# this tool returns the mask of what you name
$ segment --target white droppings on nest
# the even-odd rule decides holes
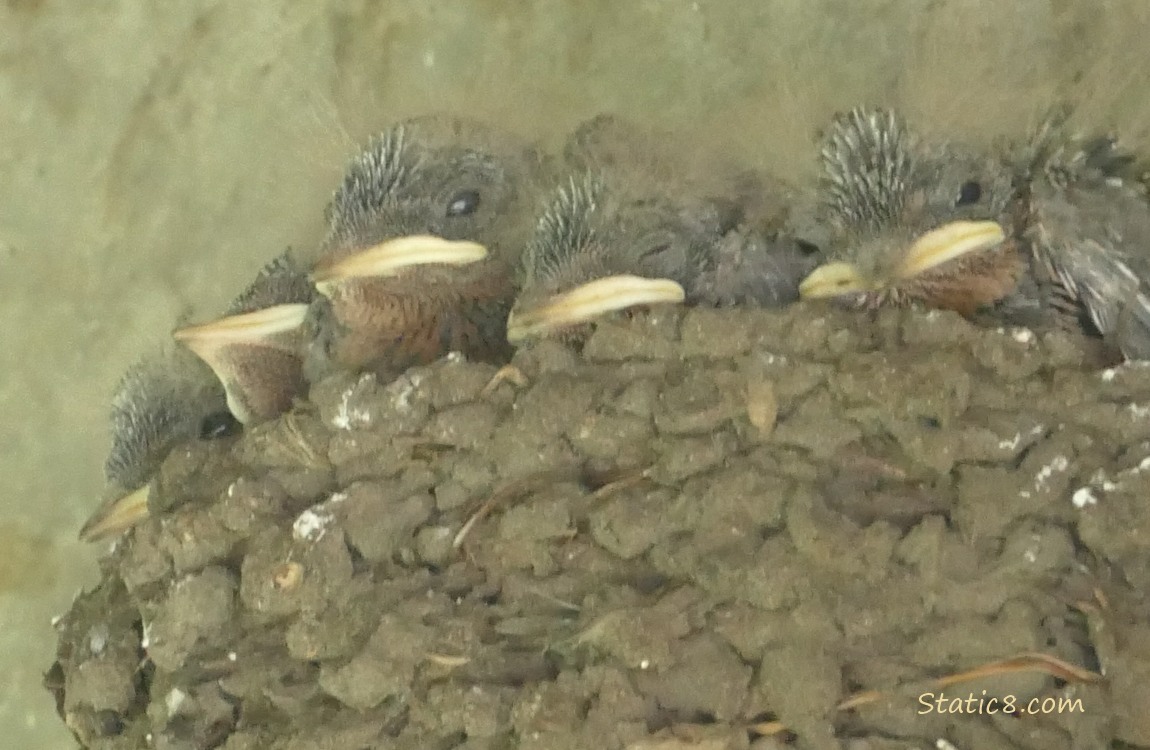
[[[237,653],[234,651],[228,651],[227,656],[228,660],[233,663],[237,661]]]
[[[1111,382],[1115,379],[1117,372],[1117,368],[1112,367],[1106,369],[1102,371],[1100,375],[1101,379],[1105,382]]]
[[[326,504],[336,504],[341,503],[347,499],[347,494],[343,492],[336,492],[331,494],[325,503]]]
[[[1022,434],[1017,432],[1013,438],[1005,440],[1001,440],[998,444],[998,449],[1011,450],[1015,449],[1020,445],[1022,438]]]
[[[305,541],[314,542],[320,540],[326,531],[326,526],[332,519],[332,514],[321,511],[320,506],[315,506],[305,510],[297,517],[293,524],[293,537],[298,541]]]
[[[141,648],[147,650],[151,644],[151,630],[152,626],[150,622],[144,622],[142,625],[142,629]]]
[[[1097,505],[1098,501],[1091,487],[1086,486],[1078,489],[1074,492],[1071,499],[1075,508],[1082,509],[1089,506]]]
[[[169,717],[174,716],[183,703],[187,696],[181,689],[173,687],[165,697],[165,705]]]
[[[50,623],[52,628],[57,628],[63,619],[63,615],[58,614],[52,617]]]
[[[457,364],[466,362],[466,357],[461,351],[450,351],[445,356],[446,362],[450,364]]]
[[[355,409],[351,407],[350,401],[355,390],[355,386],[347,389],[341,396],[339,408],[331,420],[332,426],[338,429],[347,430],[363,425],[369,424],[372,418],[369,411],[362,409]]]
[[[236,482],[234,481],[228,485],[226,492],[226,496],[229,498],[233,498],[235,493],[236,487]]]
[[[1014,340],[1020,343],[1028,344],[1033,342],[1035,339],[1035,334],[1031,330],[1024,328],[1013,328],[1011,331],[1011,335]]]
[[[393,406],[398,413],[411,409],[411,397],[422,382],[424,376],[419,373],[407,373],[396,380],[388,387],[393,395]]]
[[[1002,440],[998,443],[999,449],[1007,449],[1012,450],[1016,449],[1020,446],[1024,436],[1022,432],[1017,432],[1013,438]],[[1025,433],[1025,437],[1033,437],[1041,435],[1046,431],[1045,425],[1039,424],[1029,430]]]
[[[1069,461],[1065,456],[1059,455],[1053,458],[1051,463],[1043,467],[1039,471],[1035,477],[1035,489],[1039,491],[1046,491],[1050,478],[1056,473],[1064,472],[1069,466]]]
[[[1138,419],[1142,419],[1150,417],[1150,406],[1144,404],[1130,403],[1127,408],[1134,417]]]
[[[956,746],[944,738],[938,738],[935,743],[936,750],[959,750]]]
[[[1097,505],[1098,499],[1096,492],[1107,493],[1122,489],[1125,481],[1136,477],[1146,471],[1150,471],[1150,456],[1146,456],[1136,465],[1118,472],[1116,476],[1112,478],[1102,469],[1097,470],[1091,477],[1088,483],[1076,491],[1072,497],[1072,502],[1076,508],[1080,509],[1092,505]]]
[[[1106,492],[1110,492],[1119,489],[1119,484],[1111,480],[1103,469],[1098,469],[1091,477],[1087,486]]]
[[[786,364],[788,360],[786,356],[769,352],[765,352],[760,357],[761,361],[766,364]]]

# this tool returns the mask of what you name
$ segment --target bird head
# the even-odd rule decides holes
[[[606,315],[649,305],[684,302],[691,280],[707,268],[713,248],[727,229],[720,207],[688,197],[674,196],[639,186],[622,175],[595,171],[575,175],[554,193],[526,247],[521,264],[521,291],[508,319],[508,338],[513,344],[540,337],[555,337],[578,342],[586,336],[591,322]]]
[[[930,290],[937,288],[939,279],[960,270],[976,255],[996,250],[1007,237],[1006,223],[1014,191],[1013,175],[1003,162],[957,145],[928,143],[910,132],[895,112],[878,109],[856,109],[836,118],[825,136],[821,151],[824,204],[837,233],[831,261],[812,272],[799,287],[803,298],[840,297],[861,304],[908,299],[929,302]]]

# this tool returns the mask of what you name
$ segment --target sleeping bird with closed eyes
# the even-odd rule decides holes
[[[546,337],[578,342],[585,338],[593,322],[605,315],[639,306],[682,303],[718,306],[742,304],[780,306],[798,298],[798,281],[814,266],[809,251],[781,229],[785,209],[779,189],[763,177],[741,170],[727,170],[687,152],[674,140],[610,116],[599,116],[581,125],[570,138],[565,158],[570,173],[553,191],[523,252],[520,292],[508,322],[508,338],[515,344]]]

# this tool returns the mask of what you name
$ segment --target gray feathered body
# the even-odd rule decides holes
[[[1066,311],[1079,313],[1128,359],[1150,360],[1150,207],[1143,186],[1120,176],[1129,159],[1110,138],[1096,138],[1083,142],[1059,136],[1061,127],[1043,128],[1030,151],[1035,156],[1028,166],[1027,201],[1029,212],[1026,235],[1032,249],[1036,279],[1055,290],[1051,304]]]

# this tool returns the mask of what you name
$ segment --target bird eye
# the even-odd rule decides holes
[[[203,419],[200,425],[200,440],[212,440],[231,436],[237,434],[240,430],[240,424],[230,412],[220,411],[209,415]]]
[[[659,243],[641,252],[639,257],[643,259],[651,258],[666,252],[670,248],[670,243]]]
[[[446,213],[447,217],[456,217],[470,215],[477,209],[480,203],[480,196],[478,190],[462,190],[453,195],[447,206]]]
[[[981,185],[976,181],[967,181],[960,186],[959,193],[955,201],[955,206],[959,207],[971,205],[976,203],[980,200],[982,193]]]

